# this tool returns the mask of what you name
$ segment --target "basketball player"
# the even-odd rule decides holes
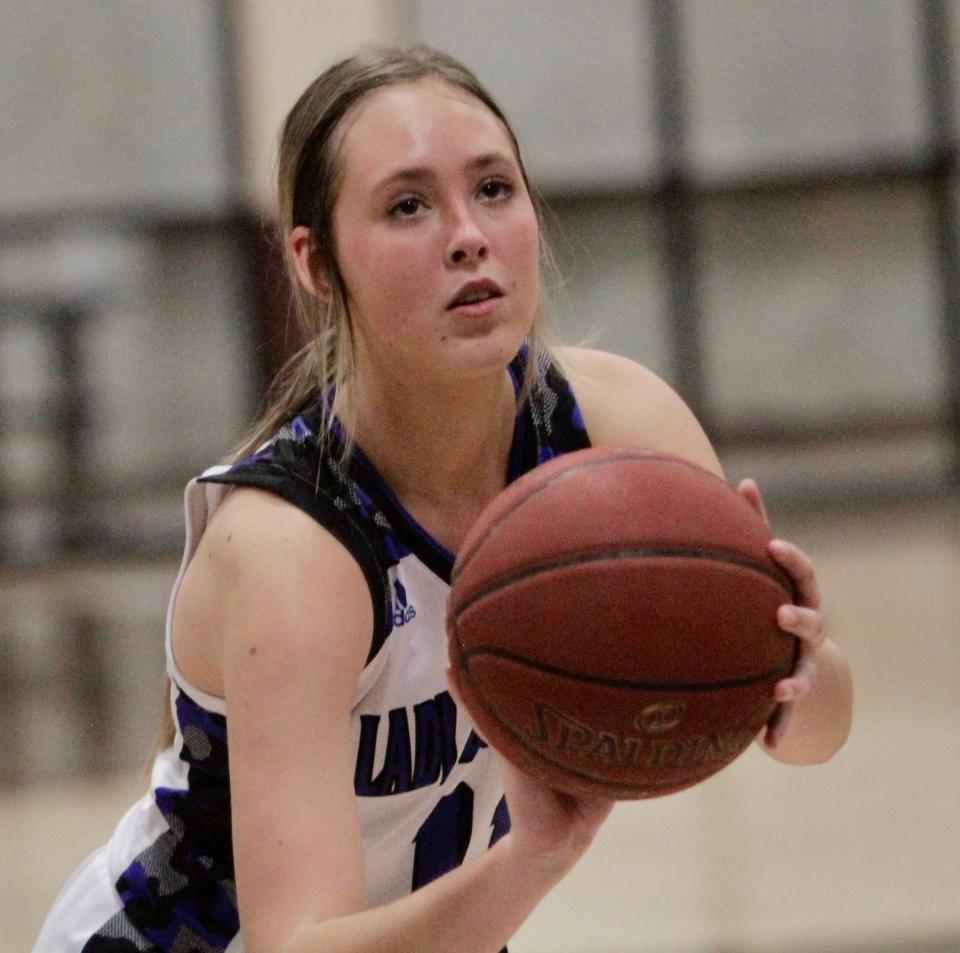
[[[34,953],[245,950],[249,953],[472,953],[499,950],[542,898],[575,865],[612,807],[610,802],[559,795],[503,763],[475,732],[447,688],[444,608],[453,556],[477,515],[507,483],[542,461],[590,445],[636,445],[681,455],[719,473],[719,463],[691,412],[661,380],[630,361],[594,351],[545,349],[539,277],[542,237],[516,139],[496,104],[461,65],[434,51],[367,54],[336,65],[306,90],[284,124],[278,182],[286,249],[309,343],[288,371],[276,402],[230,465],[215,468],[186,488],[187,548],[169,607],[167,651],[175,734],[155,761],[150,792],[123,818],[111,842],[91,856],[64,887],[40,935]],[[802,662],[774,691],[792,715],[757,740],[774,758],[797,763],[825,761],[844,743],[850,719],[851,691],[846,662],[825,634],[811,562],[795,546],[776,541],[770,551],[796,582],[798,604],[780,609],[780,625],[805,643]],[[761,510],[757,487],[746,482],[740,491]]]

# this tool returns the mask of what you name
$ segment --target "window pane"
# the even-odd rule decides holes
[[[923,101],[921,37],[913,0],[758,0],[682,0],[682,20],[689,84],[691,160],[705,177],[741,173],[770,165],[803,167],[876,155],[915,153],[924,144],[926,112]]]
[[[57,360],[52,337],[42,323],[25,315],[0,313],[0,402],[41,401],[58,393],[59,387]],[[0,266],[0,279],[5,270]]]
[[[830,421],[847,414],[933,411],[942,406],[944,368],[941,356],[941,320],[934,265],[929,200],[922,190],[904,186],[854,194],[830,191],[815,194],[757,198],[750,202],[721,200],[705,203],[701,213],[706,347],[709,392],[722,420],[733,423]]]
[[[576,0],[532,0],[519,7],[509,0],[468,3],[463,0],[422,0],[416,5],[422,38],[464,61],[501,102],[518,134],[532,176],[541,185],[552,187],[643,180],[652,174],[655,157],[651,108],[651,38],[643,7],[632,0],[610,0],[588,7]]]
[[[84,342],[84,362],[87,369],[92,433],[88,442],[90,478],[107,485],[154,476],[178,480],[218,461],[242,432],[256,397],[251,391],[251,367],[248,350],[248,304],[244,297],[243,262],[238,245],[214,236],[182,236],[145,247],[152,257],[149,269],[137,283],[121,290],[103,310],[89,317]]]
[[[223,207],[231,196],[218,51],[219,38],[215,3],[175,0],[152,4],[114,0],[17,3],[3,0],[0,48],[0,212],[11,213],[76,206],[119,205],[189,211]]]
[[[618,204],[570,204],[557,208],[559,223],[555,243],[564,283],[557,297],[558,322],[565,343],[579,343],[629,356],[664,375],[669,375],[669,342],[665,325],[665,288],[661,264],[659,217],[643,203],[625,202]]]
[[[960,44],[960,0],[944,0],[948,19],[949,37],[952,54],[950,79],[953,110],[953,125],[952,134],[955,141],[960,135],[960,87]]]

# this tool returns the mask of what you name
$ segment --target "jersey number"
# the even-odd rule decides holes
[[[463,862],[470,843],[473,828],[474,790],[466,783],[461,781],[451,793],[440,799],[417,833],[414,839],[415,847],[412,880],[412,889],[416,890],[459,865]],[[491,835],[488,847],[492,845],[509,831],[510,821],[505,798],[500,799],[491,822]]]

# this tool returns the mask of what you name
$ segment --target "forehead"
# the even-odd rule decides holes
[[[398,168],[441,165],[448,161],[467,160],[479,154],[499,152],[514,158],[514,148],[505,127],[486,105],[466,91],[441,80],[430,78],[413,82],[384,87],[368,95],[346,121],[339,149],[344,178],[366,181],[376,180]]]

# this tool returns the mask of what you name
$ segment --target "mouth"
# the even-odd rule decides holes
[[[503,291],[496,283],[488,279],[470,282],[461,288],[447,306],[447,311],[481,304],[495,298],[503,297]]]

